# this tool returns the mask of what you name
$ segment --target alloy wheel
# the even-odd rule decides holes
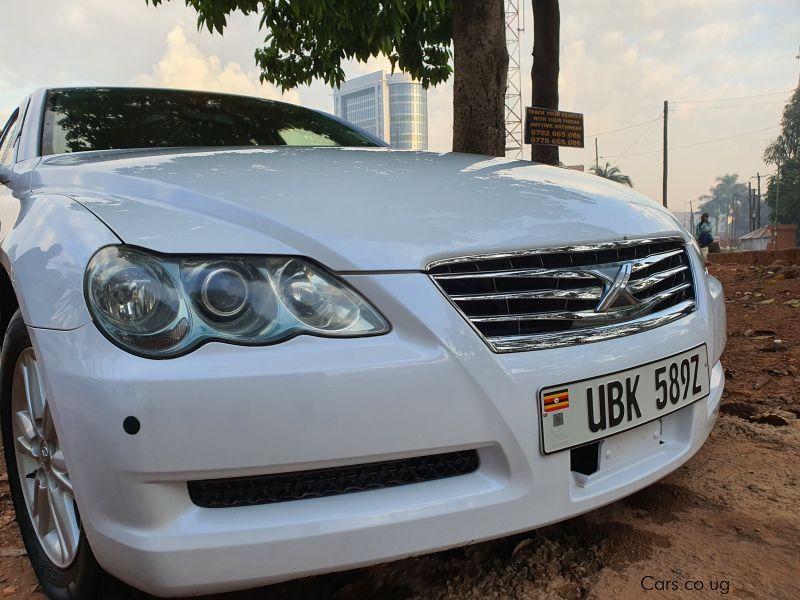
[[[74,500],[73,491],[49,407],[39,366],[32,348],[27,348],[19,355],[15,368],[12,385],[12,430],[14,438],[17,469],[26,506],[37,537],[48,558],[56,565],[62,568],[68,567],[76,557],[80,535],[80,528]]]

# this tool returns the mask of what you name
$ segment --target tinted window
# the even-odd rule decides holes
[[[48,96],[42,140],[42,154],[113,149],[202,146],[211,147],[230,146],[376,146],[371,139],[339,122],[316,112],[289,104],[239,96],[195,92],[125,88],[75,88],[50,91]]]
[[[12,115],[2,131],[2,139],[0,139],[0,165],[10,168],[13,166],[13,149],[18,138],[19,118],[18,120],[19,112],[17,109]]]

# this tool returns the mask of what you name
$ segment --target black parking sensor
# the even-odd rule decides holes
[[[131,435],[137,434],[140,430],[141,426],[140,422],[135,416],[129,416],[124,419],[123,424],[123,428],[125,432]]]

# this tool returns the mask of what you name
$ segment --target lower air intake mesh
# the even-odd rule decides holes
[[[250,506],[332,496],[430,481],[472,473],[478,469],[479,461],[477,451],[467,450],[442,454],[364,464],[259,476],[187,482],[190,498],[195,505],[205,508],[216,508]]]

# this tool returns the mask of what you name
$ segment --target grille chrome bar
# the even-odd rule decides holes
[[[628,288],[632,293],[637,293],[645,290],[676,274],[689,269],[688,265],[685,265],[673,268],[666,271],[660,272],[645,278],[629,283]]]
[[[641,304],[612,311],[601,313],[593,311],[579,311],[575,312],[563,311],[557,311],[537,313],[515,314],[486,317],[474,317],[470,320],[474,323],[480,323],[535,320],[582,320],[586,319],[600,321],[618,321],[621,317],[633,315],[644,310]],[[690,287],[691,283],[687,282],[646,299],[643,304],[652,305],[664,300]]]
[[[581,244],[547,248],[539,248],[497,253],[489,253],[449,258],[432,261],[427,266],[428,270],[432,270],[442,266],[493,259],[504,259],[524,257],[546,254],[567,254],[585,252],[610,251],[617,251],[635,246],[656,243],[667,243],[674,242],[680,244],[685,242],[682,236],[672,235],[663,237],[619,240],[605,242]]]
[[[678,294],[679,292],[693,288],[693,284],[690,280],[654,295],[643,299],[642,300],[644,305],[654,305],[659,303]]]
[[[586,279],[594,277],[591,273],[585,270],[577,270],[570,268],[560,268],[556,269],[529,269],[471,272],[446,273],[436,276],[436,279],[458,279],[477,278],[514,277],[550,277],[555,276],[563,278]],[[657,263],[682,253],[682,249],[663,253],[632,262],[632,274],[647,268]],[[613,263],[609,263],[608,267],[616,265]]]
[[[520,292],[495,293],[477,294],[455,294],[449,297],[454,301],[469,301],[492,300],[521,299],[569,299],[592,300],[599,300],[603,293],[603,287],[593,287],[580,290],[570,290],[548,289]]]
[[[534,350],[539,350],[591,343],[608,340],[638,333],[665,325],[692,313],[696,308],[694,301],[685,301],[667,310],[655,317],[645,317],[619,324],[610,325],[586,330],[576,330],[572,332],[540,335],[535,338],[525,335],[488,337],[487,341],[500,353]]]
[[[690,260],[682,237],[665,237],[485,255],[438,260],[430,264],[427,271],[441,290],[495,352],[510,352],[577,344],[627,335],[664,324],[695,310],[694,284]]]
[[[521,269],[519,270],[489,271],[483,272],[466,272],[437,275],[435,279],[461,279],[484,278],[500,278],[511,277],[515,278],[522,277],[534,278],[555,277],[575,279],[592,279],[594,276],[588,272],[565,269]]]
[[[632,274],[640,271],[669,258],[682,254],[684,251],[682,248],[667,252],[652,255],[643,259],[637,260],[632,263]]]

